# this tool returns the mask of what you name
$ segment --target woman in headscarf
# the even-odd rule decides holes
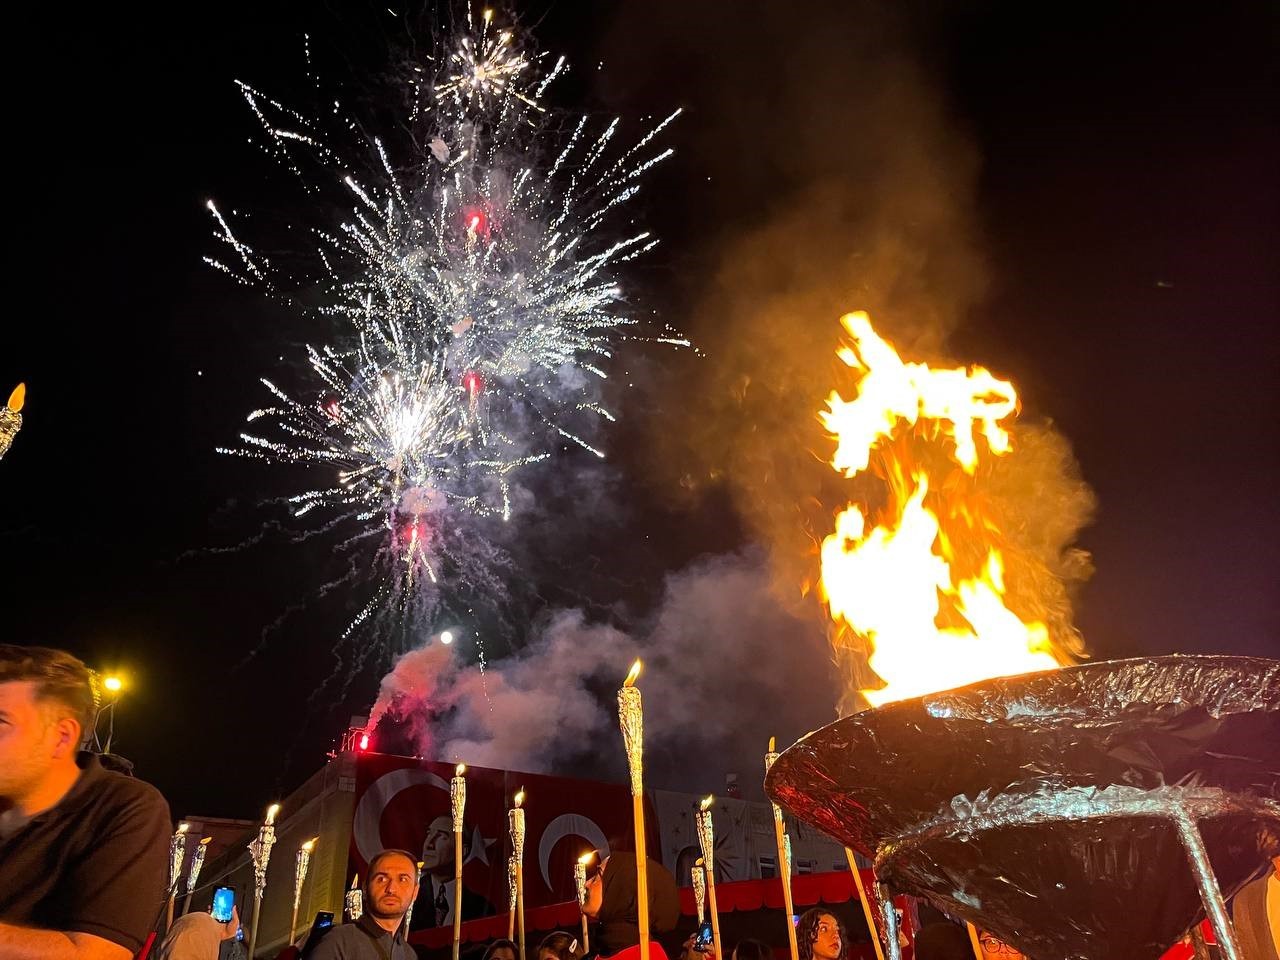
[[[600,957],[612,957],[639,944],[636,854],[628,852],[615,852],[602,862],[599,872],[588,880],[586,897],[581,911],[597,924],[592,934],[592,946]],[[650,938],[651,942],[650,960],[667,960],[667,956],[656,936],[674,929],[679,917],[679,899],[675,881],[669,870],[650,858],[647,863]],[[617,960],[630,960],[620,956]]]

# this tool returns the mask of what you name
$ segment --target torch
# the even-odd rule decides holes
[[[21,428],[23,420],[20,412],[24,404],[25,396],[25,383],[19,383],[12,392],[4,406],[0,406],[0,459],[6,453],[13,439]]]
[[[280,804],[273,804],[267,809],[265,821],[260,828],[258,835],[248,846],[252,858],[254,870],[254,884],[255,904],[249,939],[248,956],[253,958],[262,901],[265,889],[267,870],[272,848],[276,842],[274,820],[280,809]]]
[[[633,809],[637,879],[637,896],[640,960],[649,960],[649,907],[643,785],[643,714],[641,691],[634,685],[641,669],[641,662],[638,658],[632,666],[618,694],[619,721],[629,766]]]
[[[514,900],[518,929],[519,960],[525,960],[525,925],[523,879],[523,868],[522,864],[526,831],[525,812],[522,807],[525,795],[523,788],[515,794],[513,806],[509,811],[510,837],[513,851],[512,856],[515,869],[515,896]]]
[[[712,809],[714,802],[714,795],[708,795],[701,803],[696,816],[697,833],[705,867],[708,902],[712,926],[714,948],[717,960],[724,960],[721,943],[715,885],[714,868],[714,831],[712,817]]]
[[[587,851],[573,866],[573,874],[578,902],[581,911],[585,906],[587,894],[586,887],[586,869],[594,855],[594,851]],[[584,954],[590,953],[589,940],[589,928],[587,916],[584,911],[581,915],[582,937],[582,945]]]
[[[791,861],[789,845],[789,838],[786,833],[782,809],[778,804],[772,803],[774,828],[786,915],[785,917],[791,960],[798,960],[798,950],[795,927],[790,919],[794,914],[791,884]],[[780,754],[776,750],[776,738],[771,737],[764,760],[766,775]]]
[[[884,960],[884,954],[874,917],[861,875],[852,849],[845,847],[845,853],[862,908],[867,926],[870,933],[877,960]]]
[[[208,845],[213,837],[204,837],[199,843],[193,854],[186,882],[186,893],[182,913],[186,914],[189,910],[199,874],[202,868]]]
[[[517,860],[513,853],[508,859],[508,879],[509,909],[508,940],[514,940],[515,936],[517,897]]]
[[[173,923],[175,902],[177,889],[185,856],[186,837],[189,826],[186,822],[180,822],[170,840],[170,867],[166,916],[166,929],[171,928]]]
[[[359,886],[358,873],[353,875],[351,886],[344,896],[344,911],[348,920],[353,921],[358,920],[363,914],[363,898],[362,891]]]
[[[293,942],[302,891],[306,878],[309,866],[311,854],[319,837],[315,837],[301,844],[297,852],[295,864],[295,879],[293,909],[289,933],[289,943]]]
[[[706,884],[704,862],[700,857],[691,869],[691,876],[699,927],[703,924],[705,918]]]
[[[410,903],[402,921],[402,926],[405,931],[410,930],[412,925],[412,916],[415,903]],[[420,885],[424,870],[425,861],[416,861],[416,883]]]
[[[983,953],[979,936],[976,926],[970,922],[966,922],[966,928],[968,933],[971,946],[974,952],[976,960],[984,960]],[[1201,955],[1197,954],[1197,960]]]
[[[453,913],[453,960],[459,960],[462,916],[463,827],[466,796],[465,764],[458,763],[450,785],[452,823],[455,845],[455,883]]]

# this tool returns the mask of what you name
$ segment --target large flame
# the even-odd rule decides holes
[[[873,706],[985,679],[1061,666],[1043,622],[1025,622],[1006,606],[1001,530],[984,506],[981,488],[985,460],[1010,454],[1013,444],[1005,422],[1018,411],[1015,387],[982,368],[934,369],[922,363],[904,363],[893,346],[876,334],[866,313],[852,313],[841,319],[852,340],[838,355],[858,375],[855,398],[847,401],[834,391],[819,418],[838,444],[831,465],[850,479],[866,473],[883,479],[888,490],[883,505],[874,511],[866,504],[852,503],[836,517],[835,531],[822,542],[821,554],[823,596],[839,632],[850,632],[866,641],[870,667],[885,686],[859,691]]]

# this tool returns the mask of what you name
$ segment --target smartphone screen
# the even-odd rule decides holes
[[[214,919],[222,923],[231,921],[235,898],[235,891],[233,887],[223,886],[215,889],[211,914]]]
[[[699,927],[694,943],[694,949],[705,952],[713,945],[713,934],[711,922],[707,920]]]

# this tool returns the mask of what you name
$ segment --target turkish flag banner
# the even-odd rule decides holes
[[[606,857],[611,848],[633,849],[631,800],[627,786],[468,766],[463,838],[463,920],[505,911],[508,907],[507,861],[511,851],[507,812],[517,791],[525,789],[526,831],[524,858],[524,889],[527,908],[576,899],[571,865],[585,852],[593,850]],[[359,756],[356,779],[356,800],[347,875],[365,877],[370,858],[382,849],[403,849],[423,863],[421,890],[413,911],[413,930],[452,924],[454,853],[449,788],[456,767],[452,764],[370,753]],[[657,848],[656,818],[649,817],[649,849]]]

